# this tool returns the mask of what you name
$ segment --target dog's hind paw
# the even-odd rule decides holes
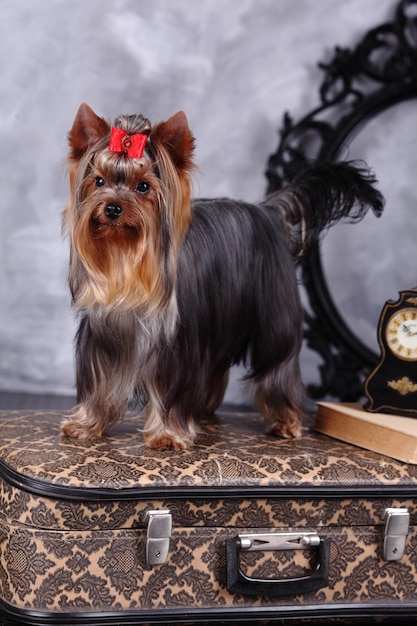
[[[300,437],[302,433],[301,424],[297,414],[292,411],[288,411],[284,419],[277,420],[268,427],[268,434],[274,436],[288,439]]]

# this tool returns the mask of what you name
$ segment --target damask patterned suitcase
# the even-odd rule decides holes
[[[206,421],[195,446],[187,452],[151,451],[144,446],[138,418],[128,417],[105,442],[87,443],[60,437],[60,413],[4,412],[0,414],[0,450],[1,498],[0,521],[0,590],[2,615],[21,624],[126,624],[222,621],[236,624],[263,619],[276,623],[345,621],[356,620],[400,621],[417,615],[417,468],[344,444],[305,428],[301,440],[278,440],[267,436],[257,414],[225,414]]]

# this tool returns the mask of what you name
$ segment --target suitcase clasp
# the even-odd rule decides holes
[[[386,508],[384,514],[383,519],[386,520],[384,540],[383,551],[383,558],[386,560],[400,560],[404,553],[409,526],[409,520],[410,516],[407,508]]]
[[[146,512],[144,520],[147,525],[146,558],[148,565],[157,565],[165,563],[169,550],[169,546],[172,529],[172,516],[169,510],[151,510]]]

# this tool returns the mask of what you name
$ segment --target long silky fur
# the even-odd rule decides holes
[[[228,199],[198,199],[191,204],[189,174],[192,163],[168,142],[164,146],[163,131],[173,131],[169,126],[154,129],[146,157],[158,179],[159,190],[152,216],[143,216],[151,221],[141,246],[154,246],[148,289],[130,284],[126,296],[123,284],[113,300],[108,298],[106,276],[88,257],[88,218],[80,227],[83,211],[88,211],[89,199],[82,192],[84,178],[108,141],[108,135],[80,155],[76,139],[72,147],[72,194],[64,217],[71,244],[70,283],[80,322],[76,340],[76,363],[78,404],[63,426],[64,433],[78,437],[101,436],[107,428],[122,418],[129,402],[135,394],[147,408],[148,417],[144,431],[146,440],[153,447],[185,448],[192,444],[198,430],[198,417],[216,410],[223,399],[229,367],[243,361],[248,367],[247,381],[251,384],[261,413],[273,434],[288,437],[300,434],[299,418],[304,412],[305,401],[298,360],[302,337],[302,315],[294,263],[330,224],[341,219],[361,219],[369,207],[379,216],[384,200],[374,186],[375,180],[366,168],[347,163],[308,164],[292,182],[257,205]],[[125,241],[110,252],[116,259],[127,250],[127,259],[132,252]],[[101,118],[92,118],[98,134],[108,133]],[[189,156],[192,150],[191,134],[184,144]],[[113,167],[117,167],[117,158],[106,154]],[[184,120],[178,118],[180,132],[184,132]],[[136,254],[141,263],[145,255],[141,249]],[[81,115],[96,115],[87,108]],[[157,234],[152,229],[152,220],[158,225]],[[133,275],[126,267],[126,274],[131,281]]]
[[[179,253],[177,277],[177,295],[180,324],[164,357],[158,362],[158,375],[167,413],[175,406],[175,420],[184,426],[190,416],[203,414],[207,405],[207,394],[221,388],[225,374],[231,365],[243,362],[250,368],[246,379],[253,384],[256,399],[272,431],[279,430],[278,434],[290,436],[294,428],[294,415],[303,415],[305,411],[304,387],[301,383],[298,358],[302,337],[302,313],[294,268],[294,257],[305,251],[330,224],[343,218],[360,220],[370,206],[377,216],[382,212],[383,198],[371,185],[376,181],[370,172],[348,163],[334,164],[311,164],[288,186],[257,205],[226,199],[197,199],[194,204],[192,225]],[[294,241],[293,223],[303,225],[303,232],[297,230],[298,240]]]

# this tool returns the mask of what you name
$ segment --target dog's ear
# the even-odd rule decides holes
[[[178,170],[183,170],[190,169],[193,165],[192,160],[192,156],[194,149],[194,138],[189,128],[187,118],[183,111],[179,111],[172,116],[167,121],[158,123],[154,128],[150,136],[151,142],[163,145]]]
[[[86,103],[82,103],[79,108],[72,127],[68,135],[68,140],[71,151],[70,154],[70,159],[77,160],[81,158],[90,146],[91,146],[110,133],[110,127],[106,121],[95,114],[95,113]]]

